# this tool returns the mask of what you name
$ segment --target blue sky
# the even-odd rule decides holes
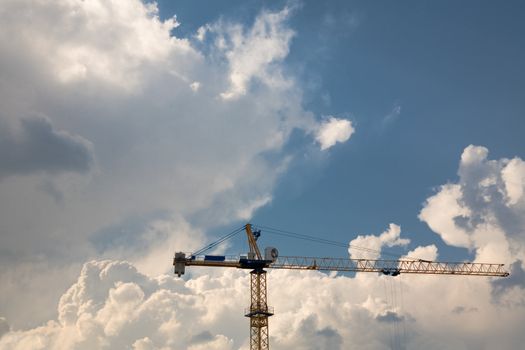
[[[289,22],[296,34],[285,62],[287,71],[297,75],[305,93],[305,107],[319,115],[334,115],[352,120],[357,130],[349,142],[337,146],[331,153],[315,160],[318,166],[298,160],[279,181],[271,204],[256,212],[253,222],[348,242],[355,235],[381,232],[390,222],[398,223],[414,245],[437,243],[442,259],[465,259],[467,251],[446,246],[417,216],[425,200],[439,185],[456,180],[459,157],[465,147],[471,144],[488,147],[492,158],[524,156],[525,104],[525,47],[521,39],[525,29],[522,19],[523,4],[513,1],[497,5],[492,2],[394,2],[341,1],[327,2],[305,1],[299,6]],[[281,8],[285,2],[237,2],[213,3],[160,1],[160,14],[168,17],[176,14],[182,24],[175,33],[190,33],[211,19],[251,21],[261,8]],[[339,254],[344,252],[302,246],[285,248],[297,254],[312,254],[316,252]],[[287,146],[293,150],[301,142],[311,142],[298,136]]]
[[[374,274],[337,275],[318,272],[269,271],[269,302],[278,310],[270,322],[272,348],[279,349],[517,349],[524,343],[525,262],[525,23],[523,2],[458,1],[224,1],[58,0],[52,2],[6,0],[0,13],[0,296],[0,349],[89,349],[104,348],[247,349],[247,321],[241,313],[247,301],[247,271],[189,268],[183,279],[173,276],[171,263],[174,251],[193,251],[248,222],[428,260],[461,260],[504,263],[512,273],[508,279],[401,276],[394,279]],[[361,257],[362,252],[306,243],[264,233],[259,244],[277,246],[282,255]],[[241,253],[247,249],[243,235],[216,253]]]

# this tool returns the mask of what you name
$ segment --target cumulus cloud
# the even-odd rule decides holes
[[[123,348],[146,349],[173,348],[212,349],[232,349],[232,333],[224,335],[213,320],[220,313],[228,314],[236,303],[220,303],[220,298],[203,279],[185,285],[184,281],[165,276],[151,278],[139,273],[131,264],[121,261],[92,261],[84,265],[76,283],[72,285],[62,297],[58,306],[58,320],[26,332],[11,332],[0,339],[0,348],[21,349],[78,349]],[[228,289],[236,295],[235,283]],[[209,327],[208,336],[203,336],[202,330]],[[207,304],[216,304],[216,308],[206,308]],[[215,290],[221,289],[226,286],[220,283]],[[232,282],[231,277],[224,282]]]
[[[458,181],[441,186],[436,194],[427,199],[419,217],[449,245],[468,248],[474,252],[475,260],[481,262],[501,262],[509,265],[511,276],[505,279],[496,279],[479,289],[492,297],[490,307],[495,309],[496,315],[503,313],[510,318],[501,323],[509,326],[517,322],[522,323],[521,317],[516,318],[509,316],[515,312],[522,312],[525,299],[525,289],[523,283],[523,259],[525,252],[525,222],[523,218],[525,214],[525,198],[523,191],[524,162],[520,158],[492,160],[488,158],[489,152],[486,147],[470,145],[462,152],[458,173],[459,177]],[[486,312],[487,302],[470,304],[459,303],[453,312],[463,317],[467,314],[477,314]],[[503,347],[507,349],[518,348],[523,337],[515,331],[503,331],[508,338]],[[498,316],[487,316],[475,315],[481,319],[491,319]]]
[[[91,80],[97,80],[127,90],[137,88],[144,77],[143,72],[154,64],[166,62],[172,57],[172,47],[177,46],[181,59],[187,52],[191,57],[193,53],[188,42],[171,36],[170,31],[179,25],[174,17],[161,22],[158,16],[158,9],[155,3],[143,4],[137,1],[93,1],[87,2],[65,1],[48,3],[24,1],[7,1],[5,9],[2,13],[3,32],[0,36],[1,47],[10,55],[15,55],[14,49],[24,49],[27,55],[38,55],[41,64],[49,69],[52,76],[60,82],[67,83]],[[9,44],[9,40],[14,37],[21,41],[15,45]],[[55,49],[51,54],[45,50],[51,47]],[[26,11],[26,6],[31,6],[34,11]]]
[[[315,133],[315,140],[319,143],[321,150],[325,150],[330,148],[339,142],[346,142],[352,135],[355,131],[351,121],[344,119],[338,119],[334,117],[330,117],[321,123]]]
[[[469,348],[490,349],[496,347],[506,350],[515,349],[524,340],[521,328],[524,318],[521,262],[516,262],[511,271],[517,278],[506,280],[494,280],[482,277],[410,275],[393,277],[375,274],[359,273],[353,277],[309,271],[276,270],[268,272],[269,304],[275,306],[276,315],[270,319],[272,349],[336,349],[355,348],[375,350],[395,347],[404,348],[450,349]],[[32,329],[7,331],[0,339],[0,348],[70,349],[115,348],[155,349],[162,348],[215,349],[247,349],[249,336],[246,318],[242,314],[242,301],[249,305],[248,273],[237,269],[187,269],[188,277],[181,279],[168,275],[153,277],[140,273],[130,262],[105,260],[86,262],[77,280],[61,297],[57,311],[57,318]],[[401,236],[401,227],[392,223],[387,230],[377,235],[360,236],[351,243],[380,249],[385,246],[406,245],[409,241]],[[436,246],[415,247],[408,255],[420,254],[433,261],[437,254]],[[476,257],[484,252],[475,248]]]
[[[436,194],[428,199],[419,216],[424,221],[449,244],[476,250],[478,259],[491,261],[500,260],[507,263],[512,263],[517,258],[523,260],[523,249],[525,230],[525,197],[522,192],[524,184],[520,182],[525,173],[525,163],[520,158],[493,160],[488,160],[488,148],[470,145],[463,151],[458,171],[459,181],[442,186]]]
[[[488,259],[487,251],[491,251],[491,261],[499,262],[506,257],[514,263],[511,271],[517,277],[506,280],[478,277],[411,275],[394,277],[374,274],[360,273],[352,277],[309,271],[276,270],[268,272],[269,304],[275,306],[276,315],[270,319],[271,346],[276,349],[337,349],[354,348],[375,350],[389,348],[464,349],[469,348],[510,350],[518,348],[525,341],[521,327],[524,321],[524,291],[521,279],[523,268],[518,257],[523,254],[523,245],[507,250],[508,242],[519,242],[524,236],[506,230],[495,210],[497,202],[486,207],[485,195],[505,190],[505,183],[497,179],[510,160],[489,161],[484,149],[467,148],[460,164],[460,180],[445,186],[460,186],[449,200],[460,208],[448,212],[448,217],[434,207],[435,197],[452,194],[443,187],[425,203],[421,216],[435,227],[456,227],[459,233],[468,235],[476,261]],[[147,349],[170,348],[207,349],[244,349],[248,347],[248,323],[242,314],[242,302],[249,303],[248,273],[235,269],[188,269],[188,277],[179,279],[169,275],[149,276],[139,272],[133,264],[123,261],[104,260],[85,263],[76,282],[60,297],[56,318],[28,330],[7,330],[0,339],[0,348],[17,349],[57,349],[126,348]],[[349,243],[380,250],[384,247],[408,244],[398,225],[390,224],[387,230],[377,235],[360,236]],[[407,255],[419,255],[433,261],[437,255],[437,247],[430,245],[415,248]],[[510,204],[505,192],[501,192],[499,205],[519,207],[520,201]],[[155,237],[158,231],[164,231],[166,224],[158,223],[148,237]],[[469,201],[464,197],[466,193],[477,200],[463,211]],[[461,220],[455,220],[455,212],[469,213]],[[485,220],[492,226],[489,236]],[[498,185],[498,191],[486,189]],[[445,226],[439,225],[439,220],[447,221]],[[353,258],[359,252],[348,251]]]
[[[490,281],[486,278],[419,276],[402,276],[394,277],[372,274],[358,274],[354,277],[329,275],[314,271],[297,271],[277,270],[268,272],[269,303],[275,307],[276,315],[270,318],[270,329],[272,349],[339,349],[354,348],[374,350],[390,348],[394,345],[402,348],[454,349],[475,347],[486,342],[480,349],[489,349],[497,344],[500,349],[513,350],[522,337],[520,325],[524,315],[521,309],[501,309],[500,305],[491,303]],[[9,331],[0,338],[0,349],[73,349],[114,348],[158,349],[167,348],[210,349],[248,349],[248,320],[242,315],[243,303],[249,304],[249,280],[247,271],[189,268],[190,278],[179,279],[170,275],[152,277],[142,274],[129,262],[105,260],[86,262],[76,282],[60,298],[57,318],[32,329]]]
[[[488,159],[488,148],[470,145],[462,152],[458,173],[460,181],[442,186],[436,194],[428,199],[420,214],[420,219],[424,221],[449,244],[470,249],[476,252],[476,261],[494,261],[508,263],[511,268],[511,277],[493,282],[492,294],[503,303],[523,305],[525,288],[522,282],[523,276],[523,264],[525,252],[525,197],[523,193],[525,184],[522,180],[525,175],[525,162],[520,158],[492,160]]]
[[[16,128],[10,128],[0,120],[0,161],[2,165],[0,169],[0,178],[12,175],[25,175],[40,172],[45,172],[53,174],[64,172],[75,172],[84,173],[90,170],[94,162],[93,147],[91,143],[78,135],[74,135],[62,130],[57,130],[48,118],[41,116],[22,119]]]
[[[415,247],[417,248],[408,252],[405,257],[407,259],[415,258],[420,259],[431,261],[436,261],[438,258],[438,251],[437,247],[433,244],[432,245]]]
[[[507,202],[508,206],[515,206],[522,200],[525,186],[525,162],[519,158],[515,158],[510,160],[501,171],[501,176],[505,187],[505,191],[507,198]]]
[[[220,49],[224,50],[229,66],[229,77],[230,87],[219,95],[225,100],[234,99],[246,94],[250,82],[254,79],[261,81],[265,84],[274,87],[282,87],[293,83],[284,77],[281,68],[278,64],[288,55],[290,42],[295,33],[284,24],[289,17],[292,8],[286,7],[281,11],[276,13],[262,12],[248,32],[244,33],[244,29],[238,25],[228,25],[226,33],[219,35],[216,41]],[[204,32],[199,29],[198,38],[203,38]],[[216,31],[213,27],[211,31]],[[221,27],[221,32],[225,32]]]
[[[142,273],[164,274],[170,266],[156,263],[159,256],[169,256],[176,247],[192,247],[204,243],[206,229],[248,218],[258,208],[270,203],[275,182],[287,169],[290,157],[283,148],[293,131],[300,130],[308,137],[317,123],[314,114],[303,109],[301,85],[284,67],[294,33],[288,22],[294,6],[275,11],[261,11],[252,23],[240,24],[222,20],[204,25],[197,36],[180,37],[177,32],[179,21],[175,18],[161,19],[157,5],[136,0],[116,1],[64,1],[42,2],[9,0],[2,3],[0,42],[0,85],[2,164],[0,187],[0,276],[1,314],[7,317],[12,328],[33,326],[55,316],[49,302],[75,278],[73,270],[93,257],[131,260]],[[28,320],[28,311],[19,311],[19,306],[34,300],[39,301]],[[37,266],[45,266],[54,282],[40,278],[44,271]],[[143,348],[149,345],[149,339],[138,341]],[[12,271],[24,271],[17,280]],[[34,114],[48,116],[44,118],[27,118]]]
[[[408,239],[400,238],[401,230],[400,226],[395,224],[391,223],[388,229],[379,235],[365,235],[367,236],[360,235],[351,241],[350,242],[350,247],[348,250],[350,257],[356,259],[360,258],[379,259],[381,250],[384,246],[389,247],[407,245],[411,241]],[[367,250],[358,249],[363,247]]]
[[[509,270],[510,274],[509,278],[497,280],[493,281],[493,294],[497,300],[503,296],[507,292],[514,290],[521,291],[525,290],[525,271],[523,268],[523,263],[520,259],[511,264]]]

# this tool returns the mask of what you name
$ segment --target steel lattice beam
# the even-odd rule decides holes
[[[461,275],[491,276],[504,277],[508,276],[508,272],[504,268],[503,264],[474,263],[460,262],[434,262],[422,260],[381,260],[359,259],[329,258],[305,257],[297,257],[281,256],[274,262],[270,264],[269,268],[282,269],[316,270],[329,271],[370,272],[378,272],[388,274],[397,274],[401,273],[422,274]]]
[[[254,269],[250,274],[250,280],[251,302],[250,306],[246,311],[245,316],[250,318],[250,350],[265,350],[269,349],[268,317],[273,315],[273,309],[267,306],[267,294],[266,271],[259,269]]]

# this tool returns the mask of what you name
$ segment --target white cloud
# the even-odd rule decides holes
[[[198,41],[202,41],[204,40],[209,29],[210,29],[208,25],[204,26],[202,26],[198,28],[197,32],[195,35],[195,36]]]
[[[428,199],[420,214],[420,219],[424,221],[449,244],[476,250],[478,260],[497,261],[511,263],[518,259],[524,260],[525,256],[522,248],[525,242],[525,220],[523,219],[525,211],[525,198],[522,194],[524,183],[520,181],[525,175],[525,168],[524,163],[520,158],[493,160],[488,160],[488,148],[470,145],[466,147],[462,155],[458,173],[459,177],[458,183],[452,183],[442,186],[436,194]]]
[[[68,0],[42,2],[10,0],[2,3],[0,42],[0,120],[2,125],[19,125],[31,115],[45,115],[49,139],[53,137],[68,147],[64,154],[80,156],[55,171],[36,165],[43,157],[29,157],[24,163],[29,171],[14,171],[0,180],[0,247],[0,295],[0,316],[6,316],[13,328],[33,326],[55,316],[50,302],[76,277],[72,271],[89,258],[130,259],[143,273],[164,273],[170,266],[156,263],[159,255],[170,257],[176,246],[188,249],[203,243],[206,228],[248,218],[258,207],[269,203],[276,179],[286,170],[290,158],[282,149],[294,128],[309,132],[315,123],[313,115],[302,108],[302,92],[294,77],[285,75],[283,67],[293,34],[287,22],[291,10],[263,11],[250,25],[219,22],[206,25],[206,36],[218,39],[199,41],[177,37],[175,18],[161,20],[156,4],[145,4],[140,0],[110,1],[94,0],[81,2]],[[38,300],[34,310],[20,310],[20,306]],[[224,93],[233,95],[227,101],[219,96]],[[36,147],[33,151],[45,151],[45,147]],[[89,162],[96,158],[96,170]],[[22,272],[17,280],[13,271]],[[40,276],[51,275],[49,282]],[[137,343],[147,346],[148,340]]]
[[[351,121],[344,119],[338,119],[334,117],[330,117],[320,124],[317,129],[315,133],[315,139],[320,145],[321,150],[326,150],[333,146],[338,142],[342,143],[347,141],[355,131],[354,127],[352,125]]]
[[[438,250],[436,246],[432,244],[432,245],[416,247],[416,248],[408,252],[404,258],[410,259],[414,259],[414,258],[426,260],[431,261],[437,261],[438,259]]]
[[[191,48],[186,40],[180,40],[169,35],[170,31],[178,26],[175,17],[161,22],[158,16],[158,9],[155,3],[145,5],[137,1],[61,1],[51,3],[24,1],[8,1],[3,17],[4,31],[0,38],[3,48],[14,48],[14,45],[6,45],[13,36],[22,41],[15,47],[22,47],[29,55],[39,55],[42,65],[47,67],[57,80],[64,83],[94,79],[115,85],[122,89],[136,89],[144,77],[141,73],[145,67],[173,60],[173,49],[176,48],[178,59],[193,58],[196,54]],[[40,55],[51,47],[55,50],[50,54]],[[20,18],[25,23],[32,23],[27,26],[20,25]],[[31,6],[33,11],[26,11],[25,6]],[[53,28],[53,30],[39,30],[43,28]]]
[[[150,223],[147,228],[141,235],[139,245],[145,248],[143,251],[138,250],[134,245],[126,248],[113,248],[108,251],[107,256],[132,259],[140,272],[155,276],[161,274],[165,273],[169,270],[169,266],[165,264],[159,264],[159,257],[171,257],[176,250],[184,249],[188,251],[192,251],[202,247],[205,243],[204,233],[200,230],[193,227],[181,217],[172,216],[171,218],[163,220],[157,220]]]
[[[198,91],[200,87],[200,83],[196,81],[190,84],[190,89],[191,87],[192,91],[196,92]]]
[[[271,202],[272,198],[268,195],[262,197],[254,199],[251,203],[249,203],[242,208],[238,210],[237,215],[237,217],[241,220],[248,220],[251,218],[253,214],[258,208],[262,207]]]
[[[388,229],[378,236],[374,235],[358,236],[350,242],[350,247],[348,250],[350,257],[356,259],[360,258],[377,259],[379,258],[381,249],[384,247],[403,246],[410,243],[410,239],[400,238],[401,229],[398,225],[391,223]],[[360,248],[366,248],[366,250],[358,249]]]
[[[268,272],[269,304],[275,307],[276,315],[270,319],[271,342],[274,349],[339,349],[354,348],[376,350],[389,348],[464,349],[470,348],[491,349],[495,347],[506,350],[516,349],[524,341],[521,326],[525,320],[523,309],[525,298],[523,281],[460,276],[402,275],[395,277],[374,274],[360,273],[353,277],[329,275],[314,271],[277,270]],[[22,331],[10,330],[0,338],[0,348],[19,349],[31,348],[62,349],[120,348],[133,347],[139,349],[177,348],[206,349],[248,349],[248,320],[242,316],[243,304],[249,304],[248,273],[237,269],[202,269],[191,267],[187,269],[188,277],[182,280],[169,275],[150,277],[141,273],[129,262],[105,260],[86,263],[78,279],[60,299],[57,318],[38,327]],[[391,223],[388,229],[378,235],[359,236],[349,244],[381,250],[384,246],[407,245],[409,240],[401,237],[401,227]],[[486,258],[486,246],[500,247],[500,235],[484,236],[487,241],[473,240],[476,259]],[[436,245],[415,247],[408,255],[430,260],[438,258]],[[522,247],[509,257],[514,260],[524,252]],[[503,234],[503,240],[511,240],[511,234]],[[514,274],[519,278],[523,270],[515,270]],[[478,196],[486,189],[478,186]],[[520,269],[521,263],[517,262],[513,267]],[[359,252],[350,251],[352,258]],[[480,163],[488,162],[480,157]]]
[[[219,95],[226,100],[235,99],[246,94],[250,83],[254,78],[269,86],[275,87],[280,89],[293,84],[289,79],[285,78],[278,64],[288,55],[290,42],[295,33],[284,24],[291,12],[291,8],[285,7],[282,11],[275,13],[264,12],[256,18],[254,25],[246,34],[240,25],[232,25],[228,26],[226,33],[218,36],[217,43],[218,48],[224,51],[229,65],[229,75],[230,87]]]
[[[438,194],[428,198],[425,206],[418,217],[426,222],[433,231],[439,233],[446,244],[469,248],[473,247],[469,235],[461,227],[457,227],[454,221],[455,217],[465,217],[470,214],[470,210],[460,205],[459,200],[461,193],[461,189],[460,185],[448,184],[440,187]]]
[[[215,333],[220,331],[220,323],[208,320],[207,316],[215,317],[232,309],[236,304],[228,301],[221,303],[220,299],[227,295],[221,290],[226,286],[222,283],[213,288],[211,284],[188,283],[165,276],[151,278],[141,274],[128,262],[104,261],[94,261],[85,264],[78,279],[61,298],[58,308],[58,321],[52,321],[40,327],[24,332],[11,332],[0,338],[0,348],[21,349],[73,349],[128,348],[132,346],[139,349],[182,348],[200,348],[222,349],[231,348],[231,332],[227,336]],[[209,329],[215,334],[208,338],[198,336],[205,329]],[[217,304],[217,309],[205,309],[206,304]],[[232,283],[230,290],[230,296],[237,294]],[[225,279],[225,284],[233,281],[234,276]]]
[[[375,350],[391,348],[393,343],[402,348],[452,349],[476,347],[488,350],[498,344],[498,348],[506,350],[515,349],[523,337],[521,330],[522,308],[508,308],[492,301],[490,280],[486,278],[427,276],[399,276],[395,278],[373,274],[359,274],[355,277],[328,275],[315,271],[276,270],[268,273],[269,303],[275,307],[276,315],[270,318],[270,329],[272,349],[339,349],[354,348]],[[29,330],[9,332],[0,338],[0,349],[47,349],[142,348],[248,349],[248,321],[242,314],[243,306],[249,303],[248,271],[233,269],[218,270],[188,268],[189,280],[166,275],[154,278],[141,274],[129,262],[109,261],[86,262],[78,279],[61,298],[58,307],[58,319]]]
[[[518,204],[522,199],[524,194],[525,182],[525,162],[518,158],[514,158],[502,169],[501,173],[502,177],[505,187],[505,192],[507,196],[508,200],[508,205],[512,206]]]

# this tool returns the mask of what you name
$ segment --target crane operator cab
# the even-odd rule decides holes
[[[277,248],[273,247],[266,247],[265,250],[263,259],[258,259],[256,255],[252,252],[250,252],[246,255],[241,256],[239,260],[240,268],[252,269],[263,268],[269,267],[269,265],[276,261],[278,257],[278,252]]]

